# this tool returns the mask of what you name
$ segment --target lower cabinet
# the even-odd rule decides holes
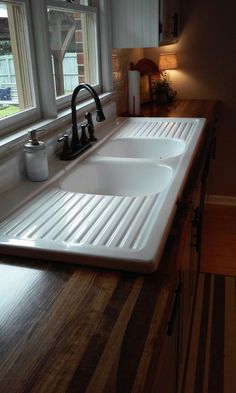
[[[174,264],[179,267],[179,280],[176,291],[173,294],[173,299],[168,322],[166,326],[166,333],[162,343],[161,356],[161,360],[157,366],[157,373],[156,380],[151,391],[157,393],[179,393],[184,391],[185,368],[188,357],[189,342],[193,317],[201,253],[201,239],[205,194],[206,184],[211,160],[215,155],[215,145],[216,141],[215,130],[216,118],[214,118],[214,109],[210,116],[206,108],[206,113],[199,108],[195,107],[197,113],[199,113],[199,117],[209,117],[209,121],[206,132],[208,136],[205,142],[204,147],[198,155],[189,177],[189,182],[186,186],[186,193],[181,200],[180,215],[182,224],[180,229],[180,233],[176,235],[178,243],[176,254],[174,251]],[[189,104],[198,106],[202,102],[190,103]],[[186,111],[187,118],[191,112],[192,113],[189,105],[190,112]],[[145,116],[151,115],[147,110]],[[176,115],[176,112],[171,112],[171,115]],[[176,105],[182,105],[180,101]]]
[[[158,375],[158,379],[153,392],[175,393],[180,392],[184,379],[185,366],[187,358],[192,316],[194,311],[194,305],[199,268],[200,256],[201,222],[202,203],[203,195],[202,181],[198,181],[192,191],[188,202],[186,202],[186,213],[178,247],[177,260],[177,264],[180,268],[178,285],[174,294],[169,318],[167,322],[165,339],[163,343],[162,357],[162,361]]]
[[[178,263],[180,266],[180,278],[182,286],[181,296],[179,334],[179,356],[178,360],[179,364],[178,371],[178,380],[179,390],[183,383],[185,367],[188,352],[188,348],[192,318],[194,310],[194,306],[199,269],[200,260],[201,234],[202,212],[203,211],[202,200],[204,200],[204,190],[202,186],[202,178],[195,185],[192,191],[187,214],[179,246]]]
[[[195,250],[192,242],[194,238],[193,239],[192,216],[193,215],[189,215],[185,230],[185,244],[182,243],[182,250],[181,252],[182,256],[181,260],[183,264],[181,268],[180,274],[182,286],[180,311],[179,338],[179,356],[178,360],[179,364],[178,371],[178,384],[182,385],[184,374],[185,365],[191,324],[191,318],[193,309],[198,272],[198,256]]]
[[[151,392],[155,393],[159,392],[172,393],[176,393],[178,386],[178,368],[179,346],[179,332],[180,312],[181,284],[179,281],[176,290],[174,294],[170,313],[168,321],[166,328],[166,333],[164,339],[162,350],[162,357],[159,366],[156,381],[157,382],[153,384]]]

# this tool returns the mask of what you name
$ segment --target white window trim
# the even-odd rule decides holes
[[[0,129],[0,153],[4,152],[10,145],[15,146],[27,132],[29,126],[39,127],[43,124],[45,131],[52,126],[59,120],[60,122],[70,116],[70,108],[69,104],[71,95],[64,97],[58,98],[59,106],[64,109],[60,112],[57,107],[55,96],[49,45],[47,20],[45,15],[48,4],[54,5],[59,3],[55,0],[41,0],[33,1],[33,7],[29,0],[15,0],[13,1],[26,4],[26,11],[29,19],[29,7],[31,6],[32,21],[29,24],[29,39],[32,51],[35,55],[32,60],[34,80],[39,82],[35,85],[36,103],[40,102],[40,112],[35,108],[24,111],[14,116],[2,120],[0,128],[4,129],[4,133]],[[110,11],[110,4],[109,0],[99,0],[99,14],[96,15],[100,22],[100,38],[97,43],[103,42],[100,48],[101,63],[100,78],[103,88],[103,92],[111,92],[112,90],[111,40]],[[43,39],[39,40],[35,40],[35,46],[33,40],[33,35],[38,33]],[[107,100],[107,97],[111,97],[110,94],[103,94],[100,98]],[[73,4],[68,2],[68,8],[78,8]],[[89,10],[87,6],[80,7]],[[86,107],[86,101],[81,105]],[[34,31],[32,28],[32,22],[34,25]],[[84,99],[82,93],[80,98]],[[89,99],[87,104],[91,105]],[[64,110],[66,104],[68,109]],[[13,117],[15,125],[12,124]],[[36,76],[36,68],[37,70],[37,79]],[[45,92],[48,94],[41,94]]]
[[[47,6],[50,6],[56,9],[61,10],[75,11],[88,12],[95,14],[97,22],[97,26],[99,26],[99,21],[98,14],[99,12],[97,7],[92,7],[75,4],[76,3],[63,2],[63,6],[61,1],[53,0],[39,0],[44,4],[45,8],[45,12],[47,12]],[[71,96],[70,94],[64,96],[56,98],[56,108],[59,109],[67,107]],[[93,85],[93,87],[96,91],[98,93],[102,92],[101,85],[102,87],[101,78],[100,60],[98,66],[99,82],[97,85]],[[100,40],[99,27],[97,32],[98,36],[98,51],[99,57],[101,57],[100,48]],[[85,91],[80,94],[80,99],[84,99],[90,95]],[[51,53],[48,42],[47,49],[47,54],[48,58],[51,58]],[[47,37],[49,33],[47,25],[45,26],[45,30]],[[52,65],[50,60],[50,72],[52,75]],[[34,17],[38,18],[38,11]],[[54,86],[53,87],[54,98],[55,97]],[[47,20],[46,18],[43,20]],[[35,21],[37,24],[36,20]]]
[[[41,114],[40,115],[39,100],[38,89],[36,68],[35,59],[35,55],[33,37],[32,23],[30,23],[30,4],[29,0],[14,0],[15,3],[24,4],[27,20],[29,21],[28,26],[28,43],[32,54],[31,59],[31,76],[33,83],[34,87],[35,103],[34,101],[35,106],[31,108],[25,110],[19,113],[14,116],[8,117],[4,119],[1,119],[0,126],[0,136],[4,135],[18,127],[22,127],[25,124],[35,121],[40,118]]]

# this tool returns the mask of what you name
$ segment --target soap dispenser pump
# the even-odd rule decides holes
[[[47,179],[49,175],[47,155],[46,147],[44,142],[38,140],[37,135],[37,129],[33,129],[28,131],[29,141],[24,145],[26,169],[29,179],[33,181],[43,181]]]

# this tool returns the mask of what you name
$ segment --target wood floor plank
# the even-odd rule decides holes
[[[187,366],[184,384],[181,393],[194,393],[194,385],[196,370],[198,347],[200,333],[201,319],[203,299],[205,280],[205,274],[200,274],[199,278],[196,296],[196,300],[195,311],[192,330],[190,350],[188,355]]]
[[[198,345],[197,362],[196,367],[195,382],[194,393],[203,392],[204,386],[205,372],[206,358],[207,350],[206,352],[207,342],[207,336],[209,317],[210,294],[211,290],[211,276],[206,274],[204,285],[203,299],[205,299],[202,304],[201,321],[199,337]]]
[[[224,393],[233,393],[236,385],[236,374],[235,370],[236,360],[236,306],[235,289],[236,279],[233,277],[226,277],[225,298],[225,335],[224,339],[225,343],[224,360]]]
[[[224,319],[225,313],[225,278],[221,275],[216,275],[215,280],[213,302],[213,306],[212,317],[208,319],[212,321],[211,332],[210,359],[208,375],[208,387],[207,392],[221,393],[224,392],[224,329],[225,323]]]
[[[236,207],[232,206],[211,205],[209,204],[205,206],[203,229],[202,242],[201,271],[215,274],[232,275],[236,276]]]
[[[236,277],[201,273],[199,279],[197,290],[195,313],[190,343],[190,349],[185,379],[185,383],[181,392],[186,393],[236,393],[236,298],[235,294],[236,284]]]

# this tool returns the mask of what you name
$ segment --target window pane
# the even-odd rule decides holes
[[[27,26],[26,22],[24,5],[22,4],[12,2],[5,4],[4,2],[0,2],[0,118],[4,118],[29,108],[33,107],[33,100],[32,83],[30,65],[28,38],[26,27]]]
[[[60,0],[58,1],[72,3],[76,4],[89,6],[92,7],[96,7],[97,5],[97,0]]]
[[[79,83],[88,83],[92,85],[98,84],[98,68],[97,45],[96,16],[94,13],[60,10],[49,7],[48,12],[50,39],[50,43],[56,96],[58,97],[72,92]]]

